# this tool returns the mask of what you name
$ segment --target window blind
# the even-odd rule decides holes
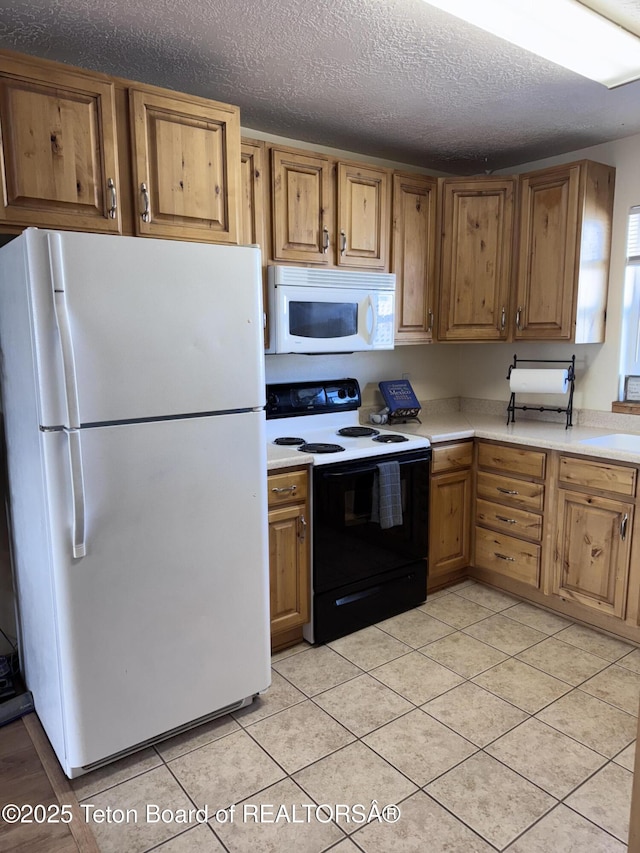
[[[630,209],[628,230],[627,253],[627,263],[630,265],[636,265],[640,266],[640,206],[635,206]]]

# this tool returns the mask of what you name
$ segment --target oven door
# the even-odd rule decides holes
[[[377,466],[376,461],[364,460],[316,467],[313,472],[314,486],[314,590],[322,591],[393,570],[415,560],[427,558],[428,540],[429,451],[421,450],[377,458],[379,462],[394,460],[399,462],[402,509],[402,524],[384,529],[372,517]]]

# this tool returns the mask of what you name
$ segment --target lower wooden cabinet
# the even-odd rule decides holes
[[[454,577],[457,571],[466,569],[470,561],[471,506],[473,442],[465,442],[433,448],[430,497],[429,562],[428,589],[436,588]]]
[[[296,642],[302,637],[302,626],[310,619],[310,569],[308,483],[307,469],[294,469],[271,474],[268,478],[268,500],[271,630],[272,650],[283,648]]]

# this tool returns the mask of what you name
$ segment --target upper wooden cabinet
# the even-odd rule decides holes
[[[507,323],[509,308],[514,220],[514,199],[517,178],[512,177],[485,177],[466,179],[441,179],[441,253],[439,287],[439,339],[448,341],[461,340],[491,341],[506,340],[508,334]]]
[[[380,270],[388,269],[388,237],[390,225],[390,172],[384,169],[348,163],[338,163],[323,155],[273,147],[271,151],[272,223],[273,240],[272,259],[276,261],[353,267]],[[337,203],[337,222],[335,211]]]
[[[68,69],[56,64],[1,53],[0,58],[0,111],[3,202],[0,206],[0,221],[21,226],[34,226],[118,233],[121,229],[114,96],[114,86],[102,76]]]
[[[521,175],[520,232],[514,338],[537,340],[569,340],[579,343],[604,342],[615,169],[588,160]]]
[[[329,159],[320,155],[305,154],[271,148],[273,260],[320,264],[330,264],[333,253],[332,197],[331,166]]]
[[[243,245],[259,245],[264,253],[265,249],[265,211],[264,207],[265,179],[264,146],[262,142],[243,138],[241,142],[241,181],[239,225],[239,242]]]
[[[172,97],[145,89],[130,89],[129,96],[132,143],[133,181],[139,203],[138,215],[135,219],[137,235],[180,239],[238,243],[240,183],[240,143],[239,110],[234,107],[198,98],[177,96]]]
[[[405,174],[395,173],[393,177],[393,227],[391,272],[396,273],[396,343],[417,343],[430,342],[433,338],[435,311],[435,251],[437,179],[415,174]]]

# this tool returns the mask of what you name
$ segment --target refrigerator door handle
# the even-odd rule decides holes
[[[68,441],[68,449],[72,494],[72,551],[74,559],[86,556],[85,527],[85,496],[80,432],[76,430],[65,430]]]
[[[64,269],[61,236],[55,233],[47,235],[51,267],[51,272],[54,295],[54,309],[59,333],[64,377],[65,395],[67,414],[67,427],[72,430],[80,428],[80,419],[75,359],[70,320],[66,298]]]

